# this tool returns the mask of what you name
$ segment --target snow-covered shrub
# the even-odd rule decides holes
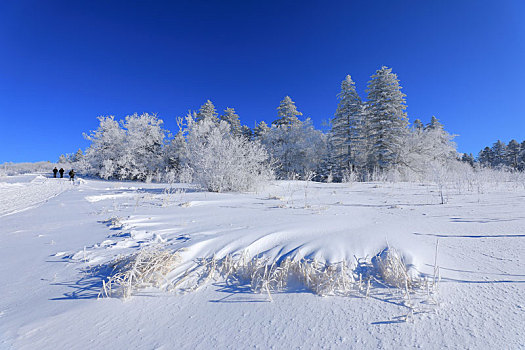
[[[230,131],[230,126],[227,122],[221,121],[219,123],[206,119],[196,122],[190,116],[187,120],[188,124],[187,146],[187,158],[185,162],[192,171],[193,182],[210,191],[216,192],[233,191],[247,191],[252,190],[262,183],[272,178],[272,173],[267,152],[258,142],[252,142],[241,136],[235,136]]]

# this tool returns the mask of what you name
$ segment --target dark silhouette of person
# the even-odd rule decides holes
[[[58,177],[57,176],[58,169],[55,167],[53,170],[54,178]]]
[[[75,173],[73,169],[69,172],[70,180],[70,181],[74,181],[74,179]]]
[[[63,168],[60,168],[59,172],[60,174],[60,178],[63,178],[64,170]]]

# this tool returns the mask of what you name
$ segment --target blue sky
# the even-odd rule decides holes
[[[475,153],[496,140],[525,140],[525,1],[466,1],[237,1],[41,1],[7,0],[0,2],[0,162],[54,160],[62,153],[73,152],[88,145],[81,134],[97,127],[97,116],[110,114],[120,118],[135,112],[158,113],[169,130],[176,131],[175,118],[211,99],[218,109],[235,107],[243,123],[253,127],[255,121],[275,119],[278,102],[286,95],[290,95],[300,110],[320,128],[335,112],[340,83],[347,74],[351,74],[362,97],[366,97],[366,85],[371,75],[384,64],[397,73],[406,96],[410,121],[419,118],[426,122],[435,114],[450,132],[457,135],[458,151]]]

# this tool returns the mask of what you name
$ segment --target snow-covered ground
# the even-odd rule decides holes
[[[490,186],[481,193],[452,188],[445,190],[446,204],[440,204],[441,198],[436,187],[427,185],[378,183],[329,184],[278,181],[255,194],[221,194],[198,191],[187,185],[175,185],[168,191],[168,185],[84,180],[72,184],[65,179],[48,179],[38,175],[0,177],[0,319],[0,349],[116,349],[305,348],[464,348],[525,348],[525,190],[522,185]],[[407,319],[408,309],[403,291],[377,286],[371,292],[322,297],[300,288],[273,292],[270,299],[266,293],[253,293],[248,286],[227,284],[219,279],[212,279],[198,290],[186,294],[155,289],[139,290],[131,299],[99,298],[103,275],[94,268],[148,247],[180,250],[180,263],[169,279],[194,266],[198,259],[244,253],[250,256],[263,256],[271,261],[306,258],[331,263],[375,256],[384,246],[396,247],[423,276],[433,276],[437,239],[438,243],[437,263],[441,277],[438,293],[430,298],[414,299],[419,305],[413,316]]]

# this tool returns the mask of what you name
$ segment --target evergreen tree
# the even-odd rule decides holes
[[[525,141],[520,144],[520,151],[517,158],[518,158],[517,162],[518,166],[518,170],[525,170]]]
[[[473,156],[471,152],[470,154],[464,153],[461,158],[461,162],[462,161],[466,163],[467,163],[473,167],[474,167],[475,161]]]
[[[84,155],[81,149],[79,148],[75,154],[74,153],[73,160],[75,162],[79,162],[83,159]]]
[[[504,164],[506,149],[506,145],[500,140],[497,141],[497,142],[493,144],[492,148],[493,160],[491,166],[496,167]]]
[[[251,141],[253,137],[253,132],[250,127],[246,126],[248,125],[243,125],[241,128],[241,130],[240,135],[244,137],[246,140]]]
[[[195,121],[198,122],[202,120],[209,120],[215,123],[218,123],[218,117],[217,119],[218,114],[216,111],[215,107],[211,101],[207,99],[206,103],[201,106],[195,117]]]
[[[234,109],[235,108],[227,108],[224,110],[224,114],[220,116],[220,120],[227,122],[230,125],[232,134],[236,136],[242,135],[241,134],[241,125],[239,117],[236,113]]]
[[[426,126],[426,129],[435,130],[443,130],[443,126],[435,116],[432,116],[431,119],[430,123]]]
[[[396,74],[392,73],[392,70],[384,66],[372,76],[368,84],[368,100],[366,108],[367,118],[369,118],[368,133],[370,140],[369,168],[372,168],[376,166],[382,169],[398,164],[403,151],[403,143],[408,134],[407,128],[408,124],[406,113],[405,96],[401,91],[401,87]]]
[[[416,119],[413,124],[413,128],[418,131],[423,131],[424,127],[424,126],[420,119]]]
[[[257,124],[253,130],[253,137],[255,140],[259,140],[266,134],[267,134],[270,129],[266,123],[267,122],[262,121],[258,124]]]
[[[285,97],[280,103],[279,107],[277,108],[278,112],[278,119],[271,123],[276,126],[287,126],[299,124],[301,123],[297,116],[302,116],[302,113],[297,110],[295,104],[289,96],[285,96]]]
[[[331,134],[332,150],[334,159],[334,163],[339,172],[351,170],[356,166],[363,166],[362,156],[365,151],[364,146],[365,136],[364,119],[361,99],[357,93],[355,88],[355,84],[352,80],[349,74],[341,84],[341,92],[337,95],[340,100],[334,117],[331,122],[332,123]]]
[[[179,175],[183,165],[184,160],[187,156],[186,143],[183,131],[181,129],[171,141],[165,148],[165,163],[169,171],[170,170],[174,170]]]
[[[494,157],[492,149],[488,147],[486,147],[481,151],[479,152],[478,156],[478,160],[480,164],[484,166],[491,167],[494,161]]]
[[[520,145],[517,141],[513,139],[509,143],[506,148],[505,157],[505,164],[511,167],[516,170],[517,168],[518,170],[520,151]]]

